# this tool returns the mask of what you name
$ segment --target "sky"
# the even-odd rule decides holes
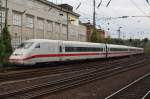
[[[130,39],[128,38],[137,39],[150,38],[150,5],[145,1],[147,0],[112,0],[111,1],[108,7],[106,7],[107,4],[110,0],[102,0],[102,2],[101,6],[97,8],[96,9],[96,23],[98,28],[100,28],[104,29],[109,36],[114,38],[118,38],[118,34],[119,34],[117,30],[120,28],[121,38],[124,39]],[[74,8],[74,12],[78,13],[81,15],[79,19],[83,22],[91,22],[92,24],[93,8],[93,0],[48,0],[50,1],[57,4],[66,3],[72,5]],[[135,16],[137,17],[119,18],[117,17],[121,17],[123,16]],[[96,0],[96,7],[97,7],[101,0]],[[77,9],[76,9],[80,3],[81,1],[81,6]]]

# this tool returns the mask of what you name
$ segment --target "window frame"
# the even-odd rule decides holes
[[[13,12],[13,25],[18,26],[22,26],[22,14],[15,12]]]
[[[47,24],[47,31],[49,32],[53,32],[53,21],[49,21],[48,19]]]
[[[110,51],[128,51],[128,49],[124,48],[110,48]]]
[[[65,48],[65,52],[100,52],[104,51],[104,49],[99,47],[76,47],[66,46]]]
[[[39,43],[35,45],[35,49],[40,49],[41,48],[41,44]]]
[[[0,17],[1,15],[0,20],[1,21],[3,22],[1,23],[5,23],[5,11],[3,10],[0,11]],[[1,20],[1,18],[2,18],[2,19]]]
[[[56,33],[60,33],[61,31],[61,27],[60,26],[61,24],[57,22],[55,22],[55,31]]]
[[[34,17],[29,15],[26,15],[26,27],[29,28],[34,28]],[[33,21],[30,20],[31,18],[32,20]]]
[[[37,25],[38,23],[37,27],[38,29],[43,31],[44,29],[44,19],[40,18],[37,18]]]

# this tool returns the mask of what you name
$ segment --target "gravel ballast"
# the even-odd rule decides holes
[[[45,96],[44,96],[38,99],[103,99],[109,95],[125,86],[130,83],[137,79],[145,74],[149,73],[150,71],[150,65],[144,65],[146,66],[142,66],[139,68],[134,69],[117,75],[115,75],[111,77],[101,80],[96,81],[85,85],[83,85],[76,87],[64,90],[60,92],[55,93]]]

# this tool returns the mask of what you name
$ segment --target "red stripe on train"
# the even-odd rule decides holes
[[[63,57],[67,56],[65,57],[70,56],[87,56],[100,55],[104,55],[107,53],[101,52],[103,53],[81,53],[67,54],[45,54],[37,55],[33,55],[29,57],[22,59],[9,59],[12,60],[27,60],[35,58],[40,58],[44,57],[42,58],[53,57]],[[117,54],[130,53],[128,52],[118,52],[120,53],[116,52],[110,52],[108,54]]]
[[[76,54],[47,54],[43,55],[45,54],[41,55],[33,55],[22,60],[28,60],[29,59],[36,58],[49,57],[63,57],[67,56],[65,57],[70,56],[87,56],[100,55],[107,54],[105,53],[80,53]]]

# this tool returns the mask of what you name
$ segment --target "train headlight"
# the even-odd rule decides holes
[[[23,54],[15,54],[17,53],[13,54],[15,56],[23,56]]]
[[[13,64],[23,64],[25,62],[23,60],[11,59],[8,61]]]

